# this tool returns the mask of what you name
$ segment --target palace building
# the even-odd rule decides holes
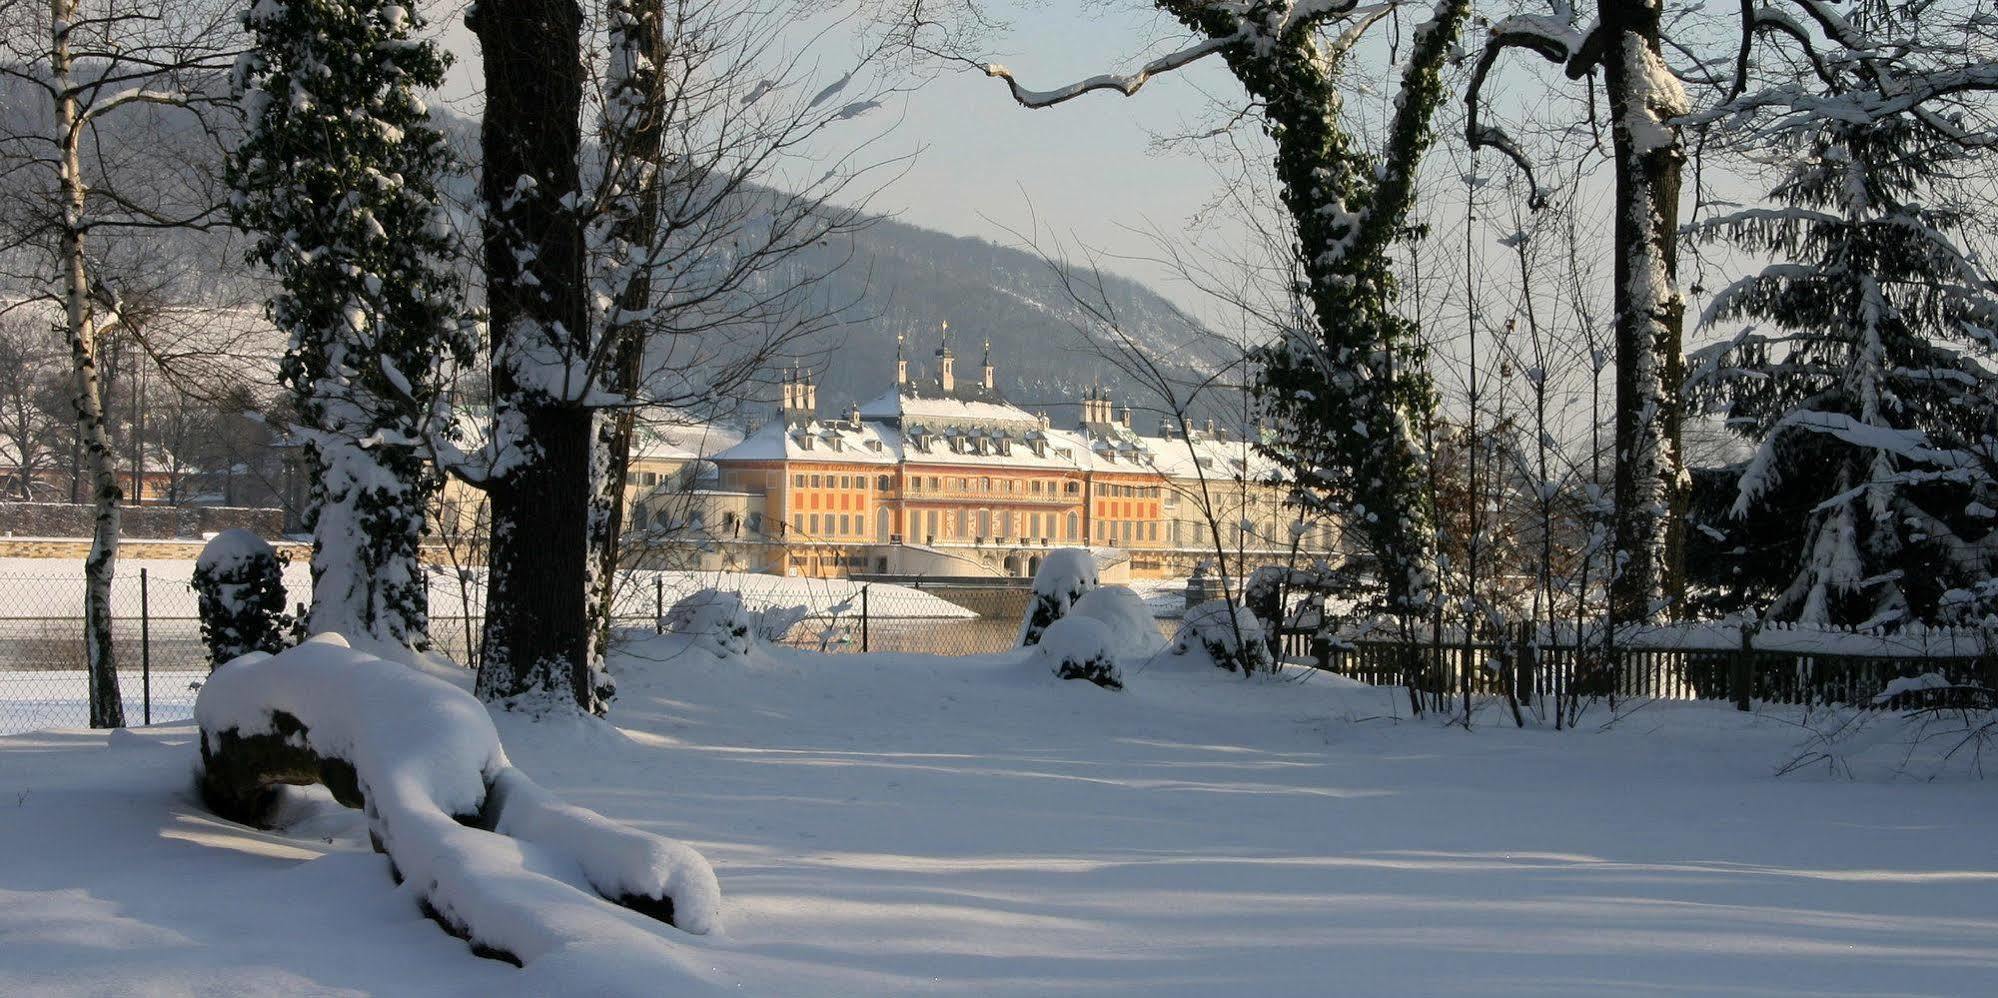
[[[1112,564],[1126,559],[1134,577],[1187,575],[1196,563],[1216,557],[1215,523],[1227,558],[1247,567],[1285,561],[1297,546],[1308,559],[1328,552],[1336,536],[1327,526],[1294,523],[1278,469],[1240,436],[1208,426],[1186,438],[1163,428],[1156,436],[1137,433],[1132,412],[1095,389],[1084,396],[1080,425],[1064,429],[1009,402],[999,391],[988,343],[981,366],[966,377],[957,370],[946,327],[931,370],[917,377],[899,345],[893,387],[840,415],[820,414],[812,377],[800,373],[784,380],[778,417],[700,465],[705,478],[692,493],[693,510],[637,507],[634,522],[698,535],[699,567],[795,575],[1030,576],[1054,547],[1091,547]],[[661,491],[658,503],[685,502]]]

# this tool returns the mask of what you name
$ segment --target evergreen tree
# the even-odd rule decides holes
[[[257,236],[249,257],[274,271],[283,289],[268,303],[272,321],[291,336],[280,374],[295,396],[315,477],[311,515],[314,539],[311,633],[333,631],[417,650],[427,646],[427,591],[417,552],[426,529],[425,502],[440,484],[424,449],[446,365],[470,360],[470,329],[462,317],[462,290],[446,265],[455,247],[439,201],[438,180],[455,165],[419,94],[440,84],[449,59],[435,44],[416,38],[422,23],[405,7],[380,0],[258,0],[243,19],[255,45],[238,62],[234,83],[248,116],[248,133],[228,165],[234,222]]]
[[[1766,136],[1791,155],[1786,176],[1773,193],[1783,207],[1740,211],[1708,223],[1744,249],[1779,261],[1723,290],[1708,311],[1707,321],[1746,319],[1763,324],[1706,353],[1705,392],[1758,447],[1739,475],[1732,512],[1736,518],[1765,513],[1773,501],[1791,505],[1784,521],[1798,525],[1789,580],[1765,611],[1768,619],[1887,628],[1945,617],[1950,592],[1978,588],[1998,565],[1997,500],[1988,467],[1998,375],[1989,364],[1991,286],[1974,259],[1953,241],[1965,214],[1948,203],[1949,185],[1967,151],[1917,115],[1871,115],[1785,114]]]

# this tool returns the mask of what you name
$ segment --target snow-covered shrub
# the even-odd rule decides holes
[[[1049,664],[1058,677],[1067,680],[1082,679],[1108,689],[1123,689],[1123,684],[1117,660],[1120,643],[1110,626],[1092,617],[1072,615],[1053,622],[1041,634],[1036,646],[1038,655]]]
[[[693,645],[721,658],[739,657],[748,653],[753,647],[780,642],[809,612],[803,607],[773,607],[760,611],[748,610],[739,593],[707,588],[682,598],[668,610],[662,621],[664,630],[689,637]]]
[[[1247,608],[1234,607],[1231,620],[1230,604],[1223,600],[1210,600],[1189,610],[1171,645],[1171,652],[1177,656],[1201,656],[1218,668],[1245,674],[1275,671],[1276,661],[1269,649],[1265,624]]]
[[[1077,599],[1098,587],[1098,572],[1094,557],[1084,548],[1064,548],[1050,552],[1035,575],[1031,597],[1016,644],[1023,647],[1035,645],[1048,626],[1067,615]]]
[[[1165,646],[1165,640],[1148,605],[1134,590],[1123,586],[1105,586],[1086,593],[1073,604],[1068,617],[1091,618],[1104,624],[1109,630],[1116,654],[1125,658],[1141,658],[1153,656]]]
[[[584,978],[569,981],[579,993],[611,993],[585,954],[614,946],[623,966],[674,976],[677,958],[664,940],[608,908],[612,902],[694,933],[708,933],[719,924],[720,889],[711,867],[699,853],[680,842],[637,830],[560,800],[511,765],[484,703],[454,684],[352,648],[339,635],[327,632],[274,656],[252,653],[218,668],[201,690],[194,712],[200,731],[199,789],[206,804],[224,818],[262,826],[271,816],[279,784],[322,784],[342,804],[364,810],[372,842],[389,859],[392,874],[427,915],[482,954],[524,965],[547,959]]]
[[[1810,713],[1803,726],[1809,735],[1779,768],[1779,775],[1824,773],[1842,778],[1864,780],[1915,779],[1925,781],[1985,778],[1987,768],[1998,763],[1998,701],[1991,690],[1977,684],[1954,684],[1938,673],[1896,679],[1866,707],[1837,707]]]
[[[294,618],[286,612],[286,593],[281,576],[288,559],[250,531],[238,528],[221,531],[205,544],[196,562],[191,584],[196,594],[202,636],[210,654],[211,668],[253,651],[276,653],[293,642]]]

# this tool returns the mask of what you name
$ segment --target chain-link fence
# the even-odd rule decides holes
[[[829,653],[893,652],[957,656],[998,653],[1013,649],[1030,597],[1029,590],[1001,585],[905,586],[865,585],[833,580],[776,580],[751,576],[756,593],[744,593],[758,607],[804,606],[807,614],[788,631],[784,644]],[[85,582],[75,570],[64,573],[0,574],[0,734],[87,725],[89,696],[82,613]],[[127,724],[188,720],[209,666],[201,632],[188,569],[125,568],[112,586],[113,634]],[[430,634],[439,653],[474,669],[480,658],[484,606],[482,574],[433,571]],[[732,590],[746,579],[640,571],[620,584],[615,630],[630,634],[656,631],[666,610],[687,593],[709,586]],[[303,565],[286,570],[287,586],[298,599],[310,585]],[[1179,621],[1160,618],[1160,633],[1169,637]]]
[[[82,613],[85,581],[77,574],[0,574],[0,735],[54,727],[84,727],[89,717],[89,684]],[[155,723],[190,718],[199,686],[210,671],[195,612],[195,598],[188,578],[167,578],[143,569],[115,577],[112,588],[113,646],[119,665],[119,682],[127,724]]]

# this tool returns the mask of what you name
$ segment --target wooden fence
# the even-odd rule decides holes
[[[1433,641],[1419,634],[1414,641],[1368,638],[1335,646],[1307,628],[1280,631],[1281,655],[1366,684],[1410,687],[1430,706],[1439,708],[1463,692],[1467,675],[1473,694],[1503,694],[1509,686],[1523,699],[1539,696],[1730,700],[1746,711],[1752,702],[1868,705],[1896,678],[1938,673],[1951,683],[1998,690],[1998,656],[1977,654],[1858,654],[1758,648],[1746,632],[1737,648],[1660,646],[1655,634],[1642,645],[1606,648],[1599,641],[1549,640],[1522,626],[1503,634]]]

